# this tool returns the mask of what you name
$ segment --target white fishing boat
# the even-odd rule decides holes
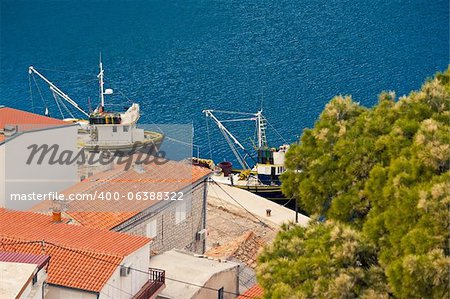
[[[29,76],[37,75],[48,85],[53,96],[57,107],[63,120],[79,124],[78,137],[78,144],[80,148],[84,148],[89,151],[97,151],[114,150],[127,151],[138,150],[147,147],[154,148],[160,145],[164,137],[161,133],[145,130],[137,127],[137,123],[140,117],[140,107],[138,103],[132,103],[126,111],[118,112],[108,111],[105,106],[105,96],[113,95],[113,89],[104,87],[104,72],[102,63],[100,57],[99,68],[99,73],[97,77],[99,81],[99,97],[100,102],[96,109],[88,112],[81,108],[78,103],[71,98],[32,66],[29,67]],[[88,119],[76,118],[67,107],[66,103],[68,103]],[[66,117],[63,111],[69,114],[72,117]],[[48,115],[48,106],[44,114]],[[32,80],[37,84],[35,78]],[[30,85],[30,91],[32,90]]]
[[[261,110],[256,113],[249,113],[225,111],[213,110],[204,110],[205,115],[214,121],[230,147],[240,166],[240,169],[234,169],[232,163],[227,161],[221,162],[215,166],[212,161],[204,159],[194,159],[194,163],[200,164],[214,169],[214,174],[212,178],[215,182],[224,184],[247,190],[269,199],[284,199],[281,189],[280,175],[285,171],[284,162],[286,153],[289,147],[288,143],[275,148],[269,148],[267,141],[266,130],[268,122]],[[242,144],[225,126],[224,123],[229,122],[240,122],[242,121],[254,121],[256,124],[256,142],[253,149],[256,154],[256,159]],[[216,114],[224,114],[239,115],[239,118],[219,120]]]

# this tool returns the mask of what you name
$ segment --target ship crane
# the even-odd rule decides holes
[[[256,113],[251,113],[239,112],[216,110],[203,110],[202,112],[208,117],[212,119],[217,125],[219,129],[225,138],[232,151],[239,163],[243,169],[250,169],[250,167],[246,161],[246,157],[247,155],[254,160],[254,158],[250,155],[246,149],[237,139],[225,126],[223,123],[228,122],[256,121],[257,131],[257,137],[258,141],[257,145],[258,149],[267,148],[266,127],[266,122],[265,118],[262,114],[262,109]],[[214,113],[218,113],[240,115],[246,118],[229,119],[225,120],[220,120],[216,117]],[[240,154],[238,149],[242,150],[246,153],[245,157]]]
[[[32,66],[30,66],[28,71],[30,76],[35,74],[40,77],[43,81],[47,83],[55,98],[56,103],[62,115],[62,111],[59,104],[58,100],[56,96],[58,96],[67,102],[83,114],[89,118],[89,113],[82,109],[76,102],[38,71]],[[109,95],[113,94],[113,90],[109,88],[104,89],[104,72],[102,63],[100,54],[99,69],[99,73],[97,77],[99,81],[99,85],[100,105],[97,110],[99,112],[104,112],[105,104],[105,95]],[[64,104],[64,102],[60,101],[66,110],[70,113],[70,112]],[[31,91],[31,85],[30,88]]]
[[[89,114],[85,111],[72,99],[44,76],[39,72],[32,66],[30,66],[29,69],[29,73],[30,75],[35,74],[37,75],[50,86],[51,91],[59,96],[74,107],[83,114],[89,117]]]

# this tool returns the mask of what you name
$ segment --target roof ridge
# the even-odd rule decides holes
[[[120,255],[115,253],[92,249],[76,247],[65,244],[57,243],[59,242],[54,242],[43,240],[30,240],[18,237],[0,234],[0,238],[15,240],[18,240],[17,244],[15,244],[16,242],[5,244],[0,240],[0,248],[3,246],[11,246],[30,243],[28,244],[33,244],[43,243],[42,246],[51,246],[77,252],[82,251],[90,253],[106,255],[113,257],[124,258],[127,256],[125,255]]]

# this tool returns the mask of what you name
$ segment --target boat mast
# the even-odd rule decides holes
[[[268,148],[266,133],[266,122],[264,117],[262,114],[262,109],[256,113],[256,120],[258,139],[258,149]]]
[[[100,71],[97,77],[99,78],[100,90],[101,110],[102,109],[103,111],[104,107],[104,72],[102,67],[101,54],[100,52],[100,54],[99,67]]]
[[[37,75],[49,85],[51,90],[60,96],[78,110],[82,113],[87,116],[89,116],[89,114],[79,107],[79,105],[66,94],[63,92],[56,86],[50,81],[40,73],[32,66],[30,66],[29,69],[29,75],[33,74],[33,73]]]

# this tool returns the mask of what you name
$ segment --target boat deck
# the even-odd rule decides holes
[[[77,144],[79,148],[83,147],[89,150],[93,149],[97,146],[97,150],[131,150],[136,143],[127,143],[114,141],[110,141],[101,143],[91,141],[91,138],[89,132],[85,130],[79,130]],[[143,145],[148,144],[153,144],[157,146],[163,141],[164,135],[160,133],[151,131],[144,131],[144,140],[139,142]]]

